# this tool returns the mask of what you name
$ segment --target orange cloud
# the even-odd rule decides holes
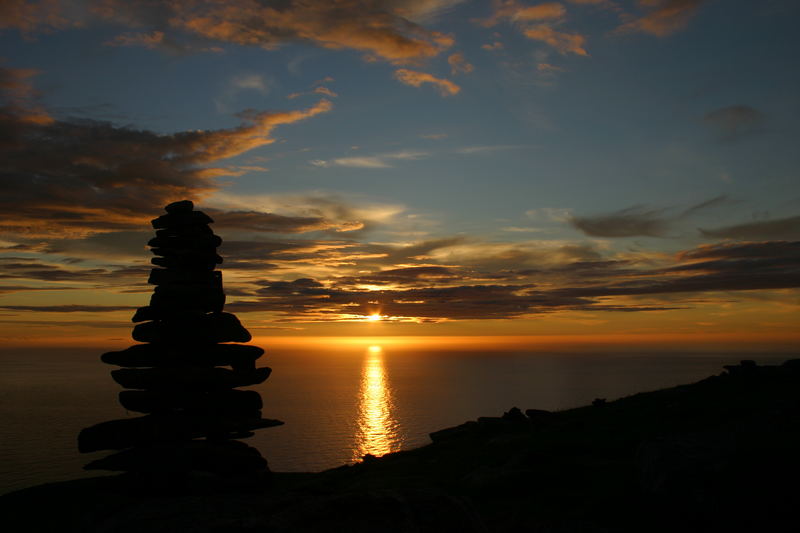
[[[496,41],[490,44],[482,44],[481,48],[488,51],[494,51],[503,49],[504,47],[503,43],[498,41]]]
[[[491,17],[480,22],[487,27],[493,26],[503,20],[509,20],[515,22],[524,22],[562,19],[566,14],[566,10],[563,5],[557,2],[545,3],[533,6],[527,6],[518,4],[516,0],[494,0],[493,5],[494,11]]]
[[[440,92],[443,96],[457,95],[460,91],[460,87],[454,83],[446,79],[438,78],[430,74],[406,69],[398,69],[394,75],[396,79],[405,84],[418,87],[425,83],[430,83],[437,87]]]
[[[662,37],[672,34],[685,28],[703,0],[640,0],[640,4],[644,6],[655,6],[654,10],[644,16],[622,25],[617,30],[623,32],[640,32]]]
[[[125,0],[105,0],[101,9],[95,9],[95,14],[104,19],[136,27],[154,26],[160,30],[166,28],[216,42],[261,47],[271,49],[290,41],[306,41],[325,48],[357,50],[366,53],[368,58],[384,60],[399,64],[408,63],[435,56],[455,42],[451,36],[427,29],[404,17],[405,12],[392,4],[377,0],[340,0],[336,2],[325,0],[289,1],[275,4],[243,0],[156,3],[145,6]],[[432,6],[419,6],[412,13],[420,12]],[[142,40],[140,44],[149,45],[151,41]]]
[[[109,46],[140,46],[151,49],[158,48],[164,45],[164,39],[165,35],[163,31],[152,31],[154,32],[142,33],[126,33],[118,35],[113,39],[105,43],[103,43]]]
[[[292,93],[287,96],[288,99],[294,99],[304,95],[311,94],[319,94],[333,98],[338,97],[338,94],[324,86],[319,86],[310,91],[304,92],[300,92]]]
[[[468,62],[467,62],[462,53],[458,52],[453,54],[448,57],[448,63],[451,68],[451,74],[454,75],[461,73],[465,74],[470,73],[474,70],[474,66]]]
[[[33,69],[17,69],[0,67],[0,102],[2,106],[0,110],[0,118],[6,116],[10,119],[26,123],[43,125],[52,123],[53,119],[36,100],[38,94],[29,80],[39,72]]]
[[[488,27],[496,25],[499,21],[506,20],[515,23],[519,26],[523,34],[530,39],[543,42],[554,48],[563,54],[572,53],[578,55],[589,56],[584,48],[585,36],[575,33],[558,32],[552,25],[562,23],[566,16],[566,9],[561,3],[552,2],[529,6],[521,5],[515,0],[493,0],[494,12],[490,18],[479,22],[483,25]],[[494,50],[503,47],[499,42],[492,45],[483,45],[483,49]]]
[[[583,56],[589,56],[584,47],[586,41],[585,37],[579,34],[572,34],[558,31],[547,25],[542,24],[528,28],[523,31],[524,35],[530,39],[542,41],[557,50],[563,54],[571,53]]]
[[[37,31],[49,31],[66,27],[71,25],[76,26],[81,24],[73,17],[67,18],[61,0],[41,0],[37,2],[22,0],[3,0],[0,4],[0,28],[15,28],[25,33],[31,33]]]

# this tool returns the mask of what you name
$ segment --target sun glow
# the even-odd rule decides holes
[[[375,313],[377,314],[374,314],[367,316],[367,320],[371,322],[374,322],[382,320],[383,317],[379,314]]]

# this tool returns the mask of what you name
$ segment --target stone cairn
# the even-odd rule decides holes
[[[193,473],[231,481],[263,479],[268,473],[267,463],[257,450],[237,440],[252,436],[255,429],[281,425],[281,421],[261,418],[262,399],[258,392],[236,388],[262,383],[269,377],[271,368],[256,368],[255,361],[264,353],[260,347],[241,344],[251,341],[251,336],[234,314],[222,312],[225,300],[221,273],[214,268],[223,261],[216,251],[222,240],[208,226],[214,221],[202,211],[194,211],[192,201],[185,200],[166,205],[167,214],[152,220],[157,235],[148,244],[155,255],[151,262],[161,268],[152,269],[148,282],[156,286],[149,305],[138,309],[133,318],[133,340],[141,342],[122,351],[105,353],[101,358],[104,363],[125,367],[111,372],[112,378],[126,390],[119,393],[119,401],[124,408],[145,415],[101,423],[82,430],[78,438],[79,451],[84,453],[102,450],[122,450],[107,457],[90,462],[84,469],[129,472],[147,479],[188,479]]]

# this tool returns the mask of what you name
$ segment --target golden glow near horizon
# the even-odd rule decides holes
[[[397,423],[393,416],[393,401],[383,362],[383,348],[379,345],[371,345],[367,348],[362,369],[358,409],[359,411],[353,453],[353,460],[357,461],[367,454],[379,456],[399,450],[400,441]]]
[[[382,318],[382,316],[381,315],[376,313],[377,314],[374,314],[367,316],[367,320],[371,322],[376,322],[381,320]]]

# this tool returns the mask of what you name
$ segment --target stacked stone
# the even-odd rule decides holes
[[[268,471],[266,462],[257,450],[237,440],[254,435],[252,430],[283,424],[261,416],[262,400],[257,391],[236,389],[261,383],[268,378],[271,368],[256,368],[256,360],[264,353],[260,347],[242,344],[252,339],[235,315],[223,312],[225,300],[221,273],[214,268],[223,261],[216,251],[221,242],[208,225],[214,221],[202,211],[194,211],[192,202],[185,200],[166,205],[167,214],[152,220],[157,235],[148,244],[155,256],[149,282],[156,286],[149,305],[138,309],[133,318],[133,339],[142,343],[118,352],[105,353],[101,358],[104,363],[125,367],[111,372],[112,378],[126,389],[118,395],[123,408],[145,415],[100,423],[81,431],[78,441],[80,451],[124,450],[89,464],[84,468],[156,474],[178,474],[198,471],[225,477],[261,475]]]

